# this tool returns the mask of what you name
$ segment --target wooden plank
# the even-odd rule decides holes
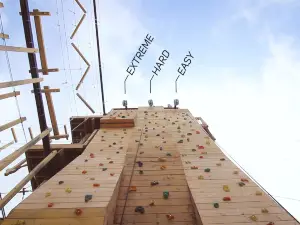
[[[78,1],[80,0],[75,0],[75,1],[81,9],[83,12],[84,13],[86,13],[86,11],[82,4]]]
[[[11,130],[15,143],[19,142],[18,141],[14,128],[11,128]]]
[[[30,16],[51,16],[51,13],[49,12],[37,11],[39,12],[29,12]],[[19,15],[22,15],[21,11],[20,13],[19,11]]]
[[[0,126],[0,132],[1,132],[14,126],[25,121],[26,121],[26,117],[22,117],[20,118],[15,120]]]
[[[54,157],[57,153],[56,149],[55,151],[53,151],[36,166],[31,172],[14,187],[7,195],[6,194],[2,200],[0,200],[0,208],[2,208],[18,193],[33,177],[46,165],[50,162],[50,160],[54,158]]]
[[[41,82],[45,79],[41,78],[32,78],[34,79],[29,79],[14,81],[4,82],[0,83],[0,88],[4,88],[17,86],[22,85]]]
[[[90,68],[90,66],[88,66],[80,80],[76,88],[77,91],[81,85],[82,84],[84,79],[88,72]]]
[[[27,166],[27,164],[23,165],[25,162],[26,164],[26,159],[24,159],[17,164],[11,168],[8,168],[5,173],[5,176],[7,176],[11,174],[16,172],[23,167]]]
[[[0,152],[5,149],[11,145],[15,144],[14,143],[14,141],[12,141],[0,147]]]
[[[95,112],[91,107],[82,97],[79,93],[76,93],[76,94],[83,103],[89,108],[92,113],[96,113]]]
[[[69,137],[67,130],[67,126],[65,124],[64,127],[65,135],[67,135],[66,137],[67,141]]]
[[[0,38],[7,39],[9,39],[9,35],[2,33],[0,33]]]
[[[42,69],[43,73],[43,75],[48,75],[48,68],[46,55],[44,43],[43,33],[42,29],[42,25],[40,16],[34,16],[35,26],[37,38],[37,40],[39,48],[39,52],[41,64]],[[33,9],[33,13],[37,14],[40,11],[37,9]],[[53,129],[54,131],[54,126]]]
[[[19,91],[15,91],[13,92],[8,93],[4,94],[1,94],[0,96],[0,100],[12,97],[15,97],[21,94],[20,93]]]
[[[48,107],[49,113],[50,118],[51,122],[54,135],[54,136],[58,136],[59,134],[58,126],[57,123],[55,111],[52,98],[51,93],[51,92],[46,91],[45,94],[46,99]],[[44,86],[44,90],[49,90],[49,86]]]
[[[84,61],[88,67],[89,66],[91,65],[89,63],[80,51],[74,43],[71,43],[71,44],[75,50],[80,56]]]
[[[77,32],[79,28],[84,20],[86,16],[86,14],[83,14],[79,22],[76,26],[70,38],[70,39],[74,39],[73,38]]]
[[[38,70],[39,73],[43,73],[48,72],[48,73],[53,72],[59,72],[59,68],[49,68],[51,69],[48,68],[47,70],[39,69]],[[29,73],[31,73],[31,70],[29,70]]]
[[[30,48],[20,47],[10,46],[0,45],[0,51],[5,51],[20,52],[33,53],[37,53],[40,51],[36,48]]]
[[[12,162],[24,153],[29,150],[30,146],[31,147],[39,141],[50,133],[52,129],[50,128],[48,128],[48,129],[44,131],[39,135],[37,136],[33,139],[17,150],[4,158],[5,159],[0,160],[0,171],[1,171]]]
[[[49,88],[47,89],[41,89],[41,93],[52,92],[60,92],[60,89],[58,88]],[[31,93],[34,93],[34,90],[31,90]]]
[[[28,127],[29,132],[31,140],[33,139],[33,134],[31,128],[32,127]]]
[[[98,225],[103,225],[104,223],[104,217],[92,216],[84,218],[58,218],[54,219],[50,218],[44,219],[43,218],[39,219],[25,219],[24,221],[26,225],[67,225],[89,225],[93,224]],[[20,220],[18,219],[14,219],[6,218],[2,225],[10,225],[15,224],[13,225],[20,223]]]
[[[70,136],[68,134],[65,134],[61,135],[57,135],[51,136],[48,138],[57,140],[63,138],[67,138]]]

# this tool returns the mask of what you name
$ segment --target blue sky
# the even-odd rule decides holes
[[[173,98],[179,98],[181,108],[189,108],[194,116],[201,116],[209,125],[219,144],[239,162],[248,172],[294,215],[300,220],[299,201],[285,199],[287,198],[300,199],[298,175],[300,171],[298,160],[300,143],[299,133],[300,121],[299,117],[300,109],[299,97],[300,78],[299,74],[300,68],[299,14],[300,2],[296,0],[238,0],[182,1],[166,0],[138,1],[104,0],[99,2],[101,56],[104,78],[107,111],[114,107],[120,107],[123,99],[127,99],[130,107],[146,105],[149,98],[153,99],[155,105],[166,105],[173,102]],[[43,25],[49,67],[59,67],[61,71],[44,77],[46,81],[41,85],[49,85],[54,88],[61,88],[61,93],[55,93],[53,97],[59,124],[61,129],[71,115],[89,115],[89,110],[76,98],[74,88],[86,67],[72,48],[69,37],[80,18],[82,12],[73,0],[30,1],[30,7],[52,12],[52,16],[43,18]],[[87,16],[73,41],[79,47],[91,64],[91,69],[82,87],[79,91],[95,110],[97,114],[101,114],[101,102],[99,92],[99,77],[97,67],[96,48],[91,0],[81,0],[87,11]],[[6,1],[1,13],[5,32],[11,36],[6,45],[25,46],[23,30],[17,1]],[[22,116],[29,118],[24,124],[28,139],[27,127],[32,127],[35,134],[39,132],[33,96],[29,93],[32,86],[17,87],[22,94],[18,97]],[[123,82],[126,76],[126,70],[147,32],[156,38],[133,76],[129,77],[127,84],[127,96],[123,92]],[[14,79],[29,79],[27,55],[20,53],[9,53],[10,62]],[[153,79],[153,93],[149,95],[149,82],[154,65],[164,48],[170,52],[170,56],[158,77]],[[14,99],[0,101],[0,107],[7,107],[0,119],[1,124],[17,118],[18,114]],[[185,75],[179,79],[177,95],[174,88],[178,68],[188,50],[195,57]],[[0,188],[0,192],[8,192],[24,175],[27,169],[22,169],[19,173],[0,179],[8,184]],[[10,77],[4,53],[0,54],[0,81],[8,81]],[[15,128],[21,142],[9,149],[0,153],[1,158],[26,142],[21,125]],[[11,133],[7,131],[1,133],[1,144],[11,140]],[[7,208],[8,210],[19,201],[19,196]],[[0,90],[3,94],[9,90]],[[50,121],[47,113],[49,127]]]

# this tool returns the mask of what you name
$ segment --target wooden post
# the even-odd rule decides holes
[[[18,141],[14,128],[11,128],[11,130],[15,143],[19,142]]]
[[[89,63],[80,51],[74,43],[71,43],[71,44],[75,50],[80,56],[89,67],[91,65]]]
[[[29,133],[32,140],[33,138],[33,134],[31,128],[32,127],[28,127]]]
[[[51,139],[55,139],[55,140],[63,138],[68,138],[69,135],[67,134],[63,134],[65,135],[56,135],[48,137]]]
[[[31,172],[14,187],[0,202],[0,208],[2,208],[18,193],[33,177],[46,165],[54,158],[57,153],[56,149],[55,151],[53,151],[36,166]]]
[[[18,171],[20,168],[27,166],[27,164],[23,165],[25,162],[26,164],[26,159],[24,159],[17,164],[11,168],[8,168],[5,173],[5,176],[7,176]]]
[[[58,88],[49,88],[47,89],[41,89],[41,93],[52,92],[60,92],[60,89]],[[32,93],[34,93],[33,89],[31,92]]]
[[[78,1],[80,0],[75,0],[75,1],[81,9],[83,12],[84,13],[86,13],[86,11],[82,4]]]
[[[83,15],[80,20],[78,24],[76,25],[75,29],[72,34],[70,38],[70,39],[74,39],[73,38],[77,32],[79,28],[86,16],[86,14],[83,14]]]
[[[84,79],[88,72],[90,68],[90,66],[88,66],[83,75],[78,84],[76,88],[77,91],[81,85],[82,84]]]
[[[0,83],[0,89],[3,88],[12,87],[22,85],[34,83],[38,83],[43,81],[43,78],[32,78],[34,79],[29,79],[14,81],[4,82]]]
[[[80,98],[83,103],[89,108],[92,113],[96,113],[95,112],[91,107],[82,97],[79,93],[75,94]]]
[[[38,49],[34,48],[17,47],[13,46],[8,46],[0,45],[0,51],[6,51],[19,52],[34,53],[38,53],[39,51]]]
[[[0,127],[0,132],[1,132],[14,126],[25,121],[26,119],[26,117],[22,117],[18,119],[8,123],[1,126]]]
[[[67,135],[66,139],[68,140],[69,135],[68,134],[66,125],[64,125],[64,130],[66,135]]]
[[[47,91],[45,91],[45,94],[48,107],[50,117],[53,130],[54,136],[59,135],[59,133],[56,117],[55,111],[52,99],[51,92]],[[44,86],[44,90],[49,90],[49,86]]]
[[[15,97],[21,94],[20,93],[19,91],[15,91],[13,92],[8,93],[4,94],[1,94],[0,96],[0,100],[7,99],[5,98]]]
[[[0,147],[0,152],[8,147],[13,144],[14,144],[14,141],[12,141]]]
[[[50,133],[52,129],[50,128],[49,128],[43,132],[39,135],[34,138],[23,146],[9,155],[4,158],[5,159],[0,160],[0,171],[1,171],[7,166],[21,155],[24,153],[31,147],[39,141]]]

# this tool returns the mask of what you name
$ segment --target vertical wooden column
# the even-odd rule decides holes
[[[52,92],[46,91],[45,92],[45,94],[48,107],[50,117],[53,131],[54,135],[59,135],[59,133],[56,117],[55,111],[52,98],[51,93]],[[47,90],[49,89],[49,86],[44,86],[44,90]]]

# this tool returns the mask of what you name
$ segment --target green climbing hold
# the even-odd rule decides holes
[[[143,174],[145,173],[141,170],[140,169],[139,174]]]
[[[245,183],[244,182],[240,182],[238,183],[240,187],[246,186],[245,185]]]
[[[92,199],[92,195],[90,194],[86,195],[85,196],[85,202],[87,202],[91,200]]]
[[[197,149],[192,149],[192,152],[195,152],[196,150]]]
[[[106,168],[102,168],[102,171],[106,171],[108,169]]]
[[[169,197],[169,192],[168,191],[164,191],[163,194],[164,199],[168,199]]]
[[[172,156],[172,154],[170,153],[166,153],[166,156]]]
[[[219,203],[214,203],[213,206],[214,204],[214,208],[219,208]]]
[[[207,168],[203,171],[206,172],[210,172],[211,171],[210,168]]]
[[[176,143],[183,143],[183,140],[180,140]]]

